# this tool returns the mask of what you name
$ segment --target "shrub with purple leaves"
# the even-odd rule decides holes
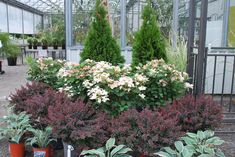
[[[162,147],[173,144],[176,139],[182,135],[181,128],[180,126],[177,126],[177,118],[172,118],[167,114],[163,114],[159,111],[154,111],[146,109],[140,112],[136,110],[128,110],[124,112],[119,116],[113,120],[111,125],[110,130],[116,138],[118,142],[126,145],[136,151],[138,151],[147,155],[154,155],[151,154]]]
[[[37,126],[36,124],[40,125],[44,125],[46,124],[45,119],[46,118],[48,113],[47,111],[49,106],[54,106],[54,105],[59,103],[64,104],[64,102],[70,101],[66,94],[62,93],[59,92],[52,89],[48,86],[42,83],[33,82],[32,84],[27,83],[25,87],[21,87],[21,89],[17,90],[16,94],[12,94],[11,97],[11,104],[14,105],[14,110],[16,113],[24,111],[29,114],[31,115],[31,120],[33,124]]]
[[[196,98],[192,95],[188,95],[174,101],[172,105],[170,104],[164,109],[166,114],[167,113],[171,113],[173,117],[177,116],[178,118],[178,124],[182,126],[182,130],[188,132],[196,132],[199,130],[206,131],[204,130],[210,129],[212,130],[220,126],[221,123],[223,118],[222,109],[223,108],[211,99],[213,98],[203,95],[202,95]]]
[[[110,137],[107,131],[106,131],[109,123],[107,115],[103,112],[99,110],[94,109],[91,105],[82,103],[82,101],[78,100],[74,102],[68,101],[64,103],[56,102],[54,106],[50,106],[48,109],[48,116],[47,123],[53,127],[54,133],[56,136],[61,137],[64,141],[72,144],[76,146],[79,146],[79,150],[90,148],[94,148],[99,147]]]
[[[35,95],[39,95],[44,94],[47,89],[51,89],[50,86],[43,83],[35,82],[31,82],[33,83],[28,83],[24,86],[21,86],[21,88],[16,90],[16,92],[15,93],[10,95],[10,102],[13,106],[14,104],[14,111],[17,113],[24,111],[27,111],[25,110],[29,107],[26,105],[26,101],[30,98]]]

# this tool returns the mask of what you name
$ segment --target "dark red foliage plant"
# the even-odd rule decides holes
[[[174,143],[175,140],[182,135],[181,128],[180,126],[177,126],[177,118],[172,118],[167,114],[163,114],[159,111],[154,111],[146,109],[140,112],[136,110],[132,109],[133,110],[128,110],[124,112],[119,116],[113,120],[111,125],[110,130],[120,144],[124,144],[136,151],[143,153],[147,155],[153,156],[153,153],[165,146],[168,146]]]
[[[220,126],[221,123],[223,118],[222,107],[219,105],[214,101],[213,101],[211,97],[203,95],[199,96],[196,98],[192,95],[188,95],[174,101],[172,105],[170,104],[165,108],[165,112],[170,113],[174,116],[178,116],[178,124],[182,126],[182,131],[196,132],[199,130],[215,129],[215,128]]]
[[[66,142],[75,146],[79,146],[79,150],[90,148],[96,148],[102,146],[109,137],[109,133],[106,131],[109,123],[108,116],[103,112],[99,110],[95,110],[91,105],[82,103],[82,101],[78,100],[74,102],[69,101],[65,103],[56,103],[55,106],[50,106],[48,109],[48,119],[47,121],[53,128],[55,135],[62,138]]]
[[[31,98],[32,96],[37,95],[44,94],[47,89],[52,89],[49,86],[43,83],[35,82],[31,82],[33,83],[28,83],[24,86],[21,86],[21,88],[16,90],[16,92],[15,93],[10,95],[10,103],[15,106],[14,107],[15,112],[19,112],[26,111],[26,107],[27,108],[29,107],[25,104],[27,99]]]
[[[61,93],[56,91],[44,84],[40,83],[33,82],[32,84],[27,84],[26,87],[23,87],[19,90],[17,90],[16,94],[11,95],[11,104],[15,105],[14,106],[14,109],[16,113],[24,111],[31,115],[31,120],[33,124],[37,127],[38,125],[42,126],[47,124],[45,120],[48,114],[48,110],[49,106],[53,106],[56,104],[65,104],[64,102],[69,102],[69,98],[65,95],[67,94]]]

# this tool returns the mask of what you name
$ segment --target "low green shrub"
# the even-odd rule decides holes
[[[224,141],[219,138],[214,136],[214,132],[210,131],[199,131],[195,134],[196,133],[187,133],[187,135],[183,137],[182,137],[180,141],[175,142],[175,149],[173,149],[169,147],[164,147],[162,150],[162,151],[157,152],[156,155],[158,155],[162,157],[212,157],[216,156],[221,157],[225,157],[224,153],[218,148],[216,147],[218,146],[222,144],[223,144]]]

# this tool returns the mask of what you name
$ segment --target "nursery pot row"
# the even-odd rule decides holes
[[[10,143],[9,146],[10,157],[25,157],[25,145],[23,143],[17,144]],[[46,148],[33,148],[33,153],[35,157],[37,156],[50,157],[50,148],[48,147]]]

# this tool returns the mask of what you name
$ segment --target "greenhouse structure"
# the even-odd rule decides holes
[[[235,157],[235,0],[0,0],[0,157],[152,157],[156,156],[165,157]]]

